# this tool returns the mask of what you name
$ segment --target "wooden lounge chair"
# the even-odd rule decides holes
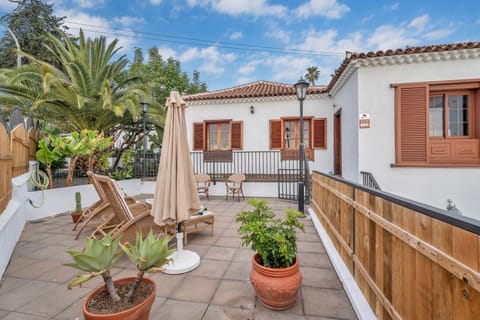
[[[112,239],[122,234],[122,243],[129,242],[134,243],[136,239],[136,235],[139,231],[146,235],[151,228],[155,234],[170,234],[175,233],[175,226],[160,226],[154,223],[153,218],[150,214],[151,208],[149,205],[145,204],[134,205],[128,206],[116,181],[106,176],[94,175],[94,178],[104,193],[115,215],[115,219],[120,221],[112,231]],[[100,239],[104,237],[108,231],[99,226],[92,236],[98,239]]]
[[[226,189],[226,200],[228,200],[229,193],[230,194],[231,194],[233,199],[235,199],[235,195],[237,195],[238,201],[240,201],[240,194],[244,200],[243,187],[243,183],[245,180],[245,175],[241,174],[233,174],[225,181]]]
[[[208,201],[209,199],[209,188],[211,183],[211,179],[209,175],[205,173],[198,173],[200,174],[196,174],[195,177],[197,187],[197,191],[199,194],[204,193],[206,196]]]
[[[103,223],[105,230],[107,227],[106,221],[109,221],[115,215],[103,191],[99,186],[97,182],[94,178],[93,172],[89,171],[88,170],[87,175],[90,182],[94,187],[100,199],[96,202],[87,208],[83,211],[80,217],[73,227],[74,232],[79,225],[80,227],[75,237],[76,241],[80,235],[86,227],[97,227]],[[137,203],[136,199],[132,197],[125,196],[125,202],[129,205]],[[114,220],[110,222],[114,227],[119,221]]]

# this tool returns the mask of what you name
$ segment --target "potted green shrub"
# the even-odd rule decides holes
[[[149,319],[150,310],[155,298],[156,286],[154,282],[144,276],[145,272],[152,273],[161,271],[164,265],[169,262],[168,257],[174,252],[168,248],[169,237],[156,238],[151,230],[144,240],[141,233],[137,233],[135,244],[126,243],[122,246],[120,236],[112,240],[110,233],[102,240],[86,238],[84,251],[67,251],[75,262],[64,265],[79,269],[88,273],[79,276],[69,283],[68,288],[81,284],[96,276],[101,275],[106,285],[96,289],[85,298],[82,310],[85,319]],[[125,252],[129,258],[136,266],[138,270],[136,277],[128,277],[113,281],[110,270],[120,258]]]
[[[82,214],[81,199],[81,193],[79,192],[75,192],[75,210],[71,212],[71,216],[73,221],[73,223],[77,223],[77,222],[80,218]]]
[[[298,219],[301,215],[297,210],[287,209],[285,219],[277,218],[265,200],[252,199],[248,202],[254,209],[243,211],[236,216],[236,221],[241,223],[238,232],[241,237],[243,246],[250,246],[256,253],[252,259],[252,269],[250,275],[251,282],[261,303],[271,310],[284,310],[290,308],[295,302],[301,284],[302,278],[299,267],[299,262],[297,257],[296,234],[297,229],[304,231],[303,225]]]

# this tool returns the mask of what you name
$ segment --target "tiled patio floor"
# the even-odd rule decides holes
[[[355,319],[354,312],[311,221],[303,218],[306,232],[298,235],[298,247],[303,283],[296,305],[288,311],[274,312],[264,308],[256,299],[254,291],[249,281],[250,261],[253,251],[241,247],[241,242],[236,232],[238,224],[234,222],[235,214],[249,207],[246,201],[226,201],[222,198],[214,198],[208,201],[202,198],[203,205],[216,213],[215,234],[212,238],[208,230],[190,234],[187,249],[197,252],[201,257],[201,265],[194,271],[182,275],[150,274],[157,284],[157,297],[151,313],[151,319],[202,320],[243,319],[293,319]],[[84,296],[104,281],[99,277],[71,290],[67,290],[66,285],[79,271],[61,264],[70,261],[66,250],[83,248],[83,240],[74,240],[71,217],[67,214],[27,224],[17,245],[0,287],[0,319],[8,320],[61,319],[82,319],[81,306]],[[135,274],[134,268],[124,257],[112,271],[114,278]],[[288,207],[296,208],[296,203],[269,198],[270,204],[276,213],[283,214]]]

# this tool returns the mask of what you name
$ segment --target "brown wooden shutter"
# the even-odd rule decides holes
[[[313,148],[327,148],[327,122],[326,118],[321,118],[317,119],[313,119]]]
[[[193,150],[197,150],[196,151],[205,149],[205,137],[204,124],[203,122],[201,123],[193,123]]]
[[[270,149],[282,149],[282,124],[281,120],[270,120]]]
[[[243,146],[243,138],[243,121],[232,121],[231,124],[231,146],[232,150],[241,150]]]
[[[428,88],[426,84],[422,86],[403,87],[401,86],[396,88],[396,162],[399,164],[418,164],[427,162],[428,139],[427,134],[428,126],[427,122],[428,116]]]

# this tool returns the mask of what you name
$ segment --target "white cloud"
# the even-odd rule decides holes
[[[413,19],[408,26],[412,28],[414,28],[418,30],[418,31],[422,31],[426,28],[430,21],[430,18],[428,14],[424,14]]]
[[[252,77],[237,77],[236,82],[237,85],[241,85],[254,82],[256,80],[257,80],[256,78]]]
[[[88,8],[99,7],[103,5],[104,1],[105,0],[74,0],[74,3],[80,7],[81,8]]]
[[[329,18],[340,18],[351,10],[347,5],[339,3],[335,0],[309,0],[308,2],[302,5],[295,10],[298,16],[303,18],[307,18],[311,16],[323,16]]]
[[[444,29],[440,29],[429,32],[427,32],[424,36],[425,39],[430,40],[436,40],[447,37],[448,36],[454,32],[454,29],[452,28],[446,28]]]
[[[212,46],[200,49],[198,48],[190,48],[185,51],[179,55],[179,59],[182,63],[196,60],[200,60],[201,64],[198,70],[202,72],[213,74],[222,74],[225,69],[225,65],[232,62],[236,59],[236,55],[232,53],[223,53],[218,50],[218,47]]]
[[[265,32],[265,36],[282,41],[284,43],[289,43],[291,38],[290,37],[290,33],[287,31],[279,29],[277,29],[275,30],[270,31],[266,33]]]
[[[161,4],[162,0],[149,0],[150,4],[154,5],[158,5]]]
[[[133,45],[135,41],[134,33],[133,31],[125,30],[120,31],[113,28],[109,19],[103,17],[90,15],[78,10],[70,10],[58,9],[54,14],[58,16],[66,16],[65,25],[69,27],[72,33],[78,32],[81,27],[87,37],[95,38],[103,35],[110,42],[116,38],[119,40],[118,45],[122,47],[126,50],[130,49]]]
[[[304,57],[290,56],[281,56],[277,57],[272,57],[266,60],[266,65],[270,67],[273,75],[272,78],[273,81],[289,82],[293,83],[298,80],[302,76],[304,76],[306,69],[311,66],[315,64],[313,60],[309,58]]]
[[[7,0],[0,0],[0,9],[3,11],[10,11],[16,8],[17,4],[15,3],[10,2]]]
[[[236,40],[242,38],[243,36],[242,32],[234,32],[230,35],[230,39],[232,40]]]
[[[376,29],[371,37],[367,41],[367,46],[373,50],[395,49],[409,45],[415,45],[419,42],[417,38],[409,37],[407,30],[389,25],[382,25]]]
[[[255,73],[257,66],[264,62],[261,60],[252,60],[247,63],[243,65],[238,69],[238,73],[244,75],[249,75]]]
[[[161,46],[163,47],[158,47],[158,51],[164,60],[166,60],[169,58],[177,59],[177,52],[173,49],[169,47]]]
[[[318,31],[312,30],[307,33],[304,40],[302,44],[295,46],[295,48],[303,50],[326,52],[342,53],[346,51],[362,51],[363,49],[364,40],[361,34],[357,32],[347,35],[347,37],[342,39],[337,39],[338,33],[335,29],[331,29],[324,31],[326,30]]]
[[[120,24],[123,26],[130,26],[134,25],[143,24],[145,23],[145,19],[142,17],[136,17],[125,16],[121,17],[116,17],[112,20],[115,20],[113,21]]]
[[[397,10],[399,8],[400,4],[399,2],[395,2],[397,3],[393,3],[392,5],[387,6],[387,9],[393,11]]]
[[[367,16],[366,16],[361,19],[361,23],[364,24],[371,20],[374,16],[375,15],[371,14]]]
[[[278,17],[285,16],[287,12],[287,7],[280,5],[272,5],[268,3],[268,0],[241,0],[243,1],[235,0],[187,0],[187,4],[191,7],[198,6],[210,8],[220,13],[236,16],[243,14],[250,15],[255,17],[262,16],[276,16]]]

